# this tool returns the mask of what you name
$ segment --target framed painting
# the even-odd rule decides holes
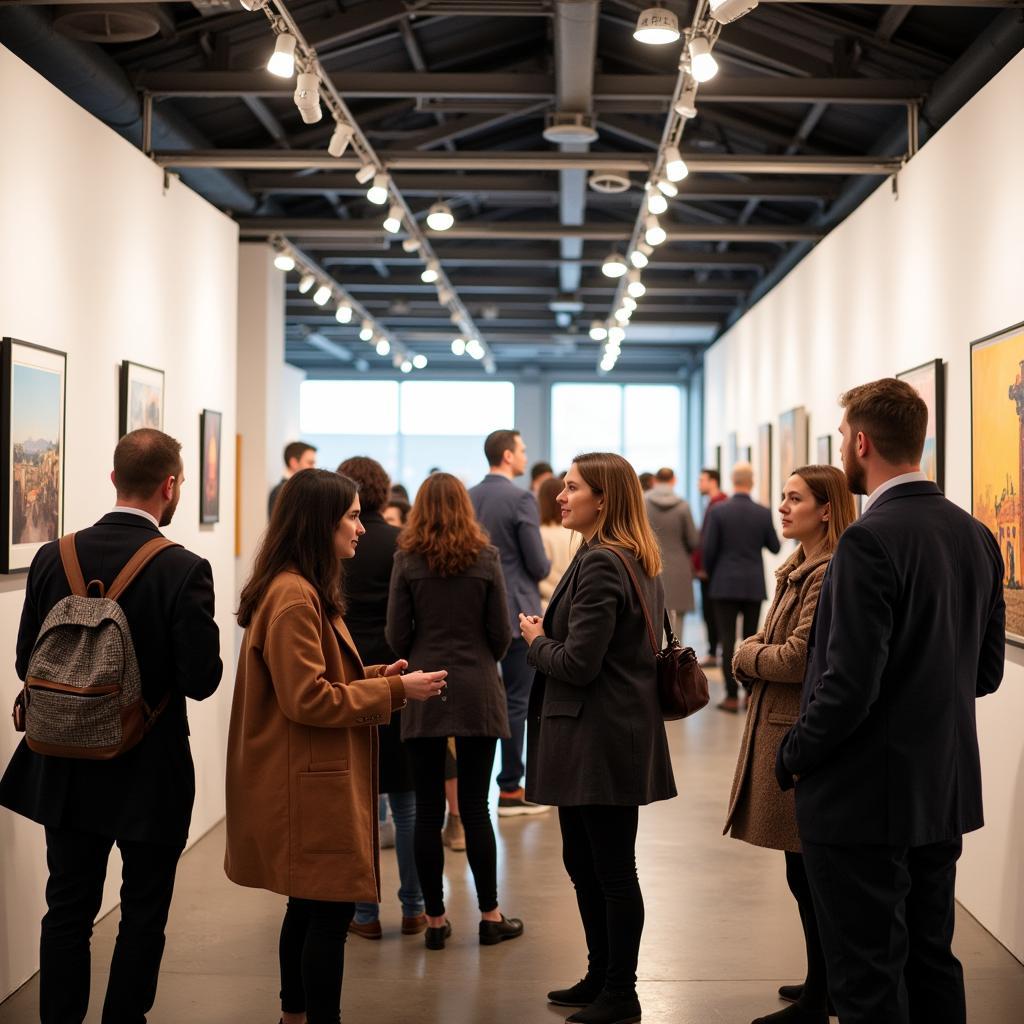
[[[928,408],[928,423],[921,465],[922,471],[942,489],[944,485],[944,457],[945,407],[943,363],[941,359],[934,359],[922,365],[896,375],[898,379],[905,381],[915,388],[924,400]]]
[[[120,405],[119,436],[140,428],[148,427],[163,430],[164,418],[164,371],[126,360],[121,363],[120,378]]]
[[[733,469],[740,459],[739,450],[738,436],[736,432],[732,432],[728,435],[727,444],[727,463],[725,467],[726,472],[731,475]]]
[[[816,463],[820,465],[824,465],[828,466],[832,465],[832,456],[833,450],[832,445],[833,439],[831,434],[819,436],[816,441]]]
[[[783,485],[794,470],[807,464],[809,460],[808,418],[805,407],[798,406],[780,415],[779,422],[779,443],[780,485]]]
[[[0,343],[0,450],[2,454],[0,489],[0,517],[5,533],[0,549],[0,573],[27,571],[35,554],[43,544],[58,539],[63,532],[66,389],[66,353],[5,337]]]
[[[771,508],[772,502],[772,436],[773,430],[771,422],[760,425],[758,432],[758,457],[756,469],[756,477],[758,500],[761,504]]]
[[[722,445],[716,445],[713,452],[713,462],[714,468],[719,472],[720,482],[724,482],[722,479],[723,468],[722,463]]]
[[[205,525],[219,522],[221,486],[222,420],[222,413],[210,410],[203,410],[200,422],[200,522]]]
[[[1023,323],[971,343],[971,440],[972,514],[989,528],[1000,547],[1004,563],[1003,591],[1006,603],[1006,640],[1024,648],[1024,576],[1021,559],[1021,543],[1024,536],[1024,505],[1021,498],[1024,481],[1024,327]]]
[[[752,446],[748,445],[740,446],[738,450],[739,460],[752,465],[753,452],[752,454]]]

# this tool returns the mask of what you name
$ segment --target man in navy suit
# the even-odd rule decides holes
[[[975,712],[976,698],[995,691],[1002,679],[1004,652],[1003,561],[990,530],[950,501],[918,470],[929,415],[925,403],[909,384],[889,378],[856,387],[843,396],[842,459],[852,492],[868,495],[861,517],[842,535],[826,574],[810,636],[801,716],[780,747],[775,771],[783,788],[796,787],[796,809],[803,853],[827,963],[829,992],[843,1024],[966,1024],[962,967],[952,952],[955,871],[964,833],[982,827],[982,789]]]

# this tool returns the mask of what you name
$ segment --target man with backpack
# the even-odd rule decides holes
[[[116,507],[94,526],[41,547],[30,568],[17,644],[16,671],[25,684],[14,716],[26,733],[0,783],[0,804],[45,826],[49,875],[40,946],[40,1017],[43,1024],[81,1024],[89,1006],[91,929],[100,907],[109,853],[116,842],[122,858],[121,918],[102,1014],[103,1024],[142,1024],[154,1001],[177,862],[186,842],[195,792],[194,770],[188,740],[186,696],[200,701],[214,693],[223,674],[210,563],[161,537],[160,528],[171,523],[184,477],[180,443],[158,430],[140,429],[125,435],[115,448],[112,478],[117,494]]]

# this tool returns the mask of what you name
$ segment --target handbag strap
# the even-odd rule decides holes
[[[632,583],[642,609],[652,650],[656,656],[660,649],[657,643],[651,617],[634,571],[628,560],[620,549],[610,545],[602,545],[608,550],[612,551],[620,560],[625,568]]]

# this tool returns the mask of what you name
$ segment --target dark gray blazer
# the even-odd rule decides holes
[[[544,620],[545,636],[537,638],[528,649],[528,661],[538,669],[531,694],[528,722],[527,798],[531,800],[557,806],[602,805],[637,806],[676,796],[666,734],[656,691],[655,664],[641,605],[623,564],[615,553],[601,546],[582,547],[552,595]],[[650,579],[628,553],[655,624],[663,621],[664,599],[661,579]]]
[[[711,598],[715,600],[760,601],[767,597],[762,556],[762,547],[778,554],[780,542],[773,525],[770,510],[754,501],[748,494],[736,494],[728,500],[708,507],[703,528],[703,566],[709,577]]]
[[[497,550],[488,544],[471,567],[455,576],[442,576],[432,571],[421,554],[399,551],[395,555],[387,613],[386,640],[397,657],[409,660],[410,670],[448,670],[446,699],[433,698],[426,702],[410,702],[402,712],[402,739],[445,736],[477,736],[506,738],[510,735],[505,690],[495,663],[504,656],[511,641],[504,582]]]
[[[502,474],[490,473],[477,485],[468,491],[477,517],[500,553],[507,594],[509,621],[513,637],[519,638],[518,613],[540,614],[541,604],[538,584],[550,573],[550,562],[545,552],[540,534],[538,505],[532,494],[518,487]]]

